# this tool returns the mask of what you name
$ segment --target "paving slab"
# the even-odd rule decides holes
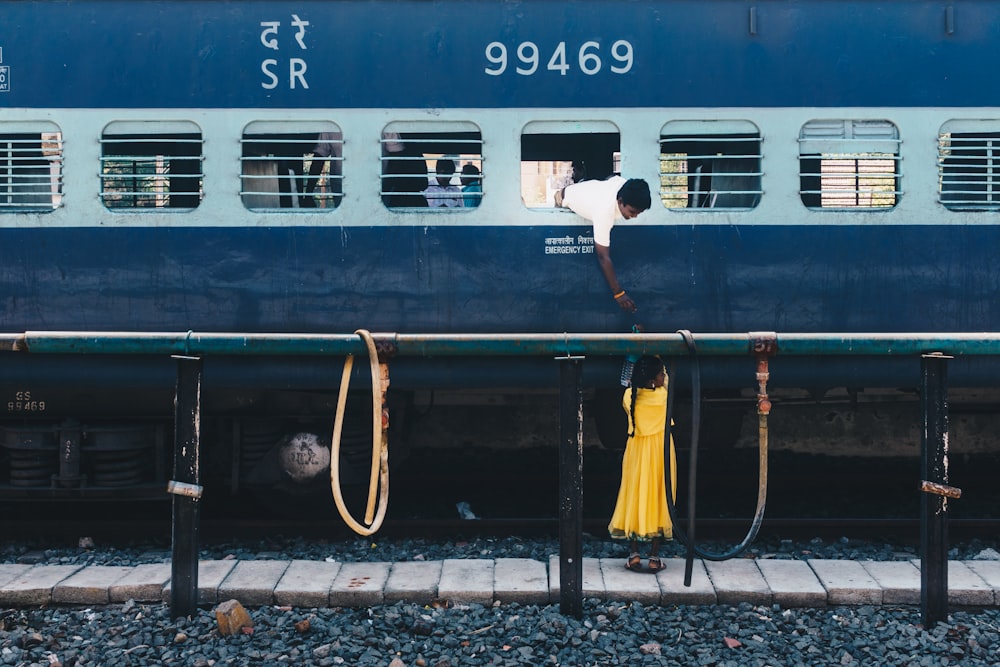
[[[592,597],[601,598],[605,593],[603,578],[599,558],[582,558],[582,580],[581,584],[582,594],[584,598]],[[558,602],[560,597],[560,560],[558,555],[552,555],[549,559],[549,574],[550,602]]]
[[[235,567],[238,561],[234,559],[228,560],[207,560],[199,561],[197,570],[198,604],[203,605],[216,603],[220,601],[219,594],[219,588],[225,579]],[[163,587],[163,601],[170,603],[172,588],[174,583],[172,579]]]
[[[342,566],[339,562],[292,560],[273,589],[275,604],[299,607],[326,607],[329,603],[329,593],[334,581]]]
[[[164,588],[171,578],[171,563],[147,563],[132,567],[126,575],[112,584],[108,590],[110,602],[124,602],[130,600],[138,602],[150,602],[162,600]]]
[[[289,566],[290,561],[250,560],[252,561],[239,561],[219,587],[218,592],[220,600],[236,599],[246,606],[257,606],[273,604],[274,600],[273,592],[279,580]]]
[[[24,564],[0,564],[0,587],[4,586],[9,582],[19,577],[32,568],[34,565]]]
[[[685,566],[686,562],[684,558],[673,557],[664,560],[665,569],[655,575],[660,591],[660,605],[713,605],[719,602],[713,585],[709,577],[703,561],[699,559],[693,561],[691,586],[684,586]]]
[[[362,607],[378,605],[384,602],[383,588],[388,578],[392,563],[386,562],[360,562],[356,563],[344,563],[335,578],[330,590],[330,604],[334,606],[355,607]]]
[[[37,565],[31,567],[7,583],[0,592],[0,605],[13,607],[43,605],[51,602],[52,591],[55,586],[82,568],[82,565]]]
[[[438,588],[438,596],[459,604],[476,603],[486,605],[492,604],[494,597],[494,562],[490,559],[445,559],[442,565],[441,576]]]
[[[963,606],[986,606],[993,605],[995,601],[993,587],[982,578],[977,572],[961,561],[948,561],[948,604]],[[919,572],[922,562],[918,559],[913,561]]]
[[[862,566],[875,580],[882,589],[882,604],[921,604],[921,581],[920,570],[911,561],[860,561]]]
[[[970,561],[960,561],[973,572],[983,579],[987,586],[993,591],[994,599],[994,604],[1000,604],[1000,561],[990,560],[968,560]]]
[[[962,606],[990,606],[995,603],[996,597],[993,586],[963,561],[949,561],[947,578],[948,592],[948,604]],[[917,604],[921,603],[922,587],[922,580],[920,573],[922,564],[920,559],[911,559],[911,563],[918,571],[917,596]]]
[[[503,603],[516,602],[522,604],[538,604],[543,605],[550,602],[549,593],[549,579],[545,562],[526,558],[497,558],[494,563],[494,599]]]
[[[705,561],[706,570],[715,590],[719,604],[727,604],[732,605],[748,602],[754,604],[771,604],[773,595],[755,561],[751,559],[736,558],[724,561]]]
[[[545,562],[527,558],[487,559],[458,559],[388,563],[346,563],[318,561],[203,561],[199,563],[199,605],[235,598],[247,605],[281,604],[300,607],[369,606],[400,600],[426,604],[439,597],[455,603],[502,603],[543,604],[560,602],[559,559],[555,554]],[[641,602],[648,605],[774,603],[787,607],[850,604],[920,604],[919,559],[883,562],[836,560],[739,559],[723,562],[695,560],[692,587],[683,586],[684,558],[664,558],[665,570],[655,574],[627,571],[622,558],[583,558],[582,597]],[[0,608],[49,604],[102,604],[134,601],[170,601],[171,563],[152,563],[130,567],[0,564]],[[987,607],[1000,604],[1000,561],[949,561],[949,605]]]
[[[71,575],[54,586],[52,593],[52,601],[56,603],[77,604],[106,604],[110,602],[109,587],[131,572],[132,568],[127,566],[109,566],[89,565]]]
[[[785,559],[757,559],[756,564],[773,595],[773,602],[786,607],[824,607],[827,603],[827,593],[814,572],[805,561]]]
[[[617,601],[635,601],[648,605],[656,605],[660,603],[661,591],[654,572],[644,571],[631,571],[625,568],[626,559],[620,558],[601,558],[600,564],[605,590],[605,599]],[[644,567],[647,562],[643,560]]]
[[[441,578],[442,561],[406,561],[394,563],[391,568],[384,589],[385,602],[405,601],[426,604],[438,597],[438,589]]]
[[[859,562],[848,560],[826,559],[811,559],[806,561],[816,574],[821,583],[827,591],[827,600],[829,605],[882,605],[882,590],[878,583]]]

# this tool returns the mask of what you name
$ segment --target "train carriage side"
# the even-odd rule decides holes
[[[940,332],[997,330],[997,165],[994,148],[1000,132],[996,101],[964,65],[994,52],[998,9],[990,3],[763,1],[581,3],[571,22],[562,3],[462,2],[144,2],[141,9],[109,1],[4,2],[17,32],[0,30],[0,311],[5,333],[35,330],[315,332],[627,332],[635,320],[616,310],[593,255],[592,232],[580,218],[553,205],[553,192],[570,181],[619,174],[646,179],[654,193],[652,210],[615,228],[613,254],[620,278],[641,306],[638,318],[648,331]],[[170,358],[4,354],[0,490],[11,496],[161,492],[174,377]],[[231,485],[290,484],[289,473],[272,474],[274,449],[305,433],[328,439],[341,359],[206,359],[205,408],[213,463]],[[919,367],[911,360],[781,359],[774,362],[773,384],[802,409],[792,438],[803,447],[881,453],[832,439],[814,417],[830,403],[911,405]],[[536,392],[553,397],[557,373],[550,359],[398,359],[392,365],[394,415],[433,400],[522,408]],[[740,391],[754,387],[750,362],[706,360],[706,387],[740,419],[750,410]],[[594,413],[616,410],[618,359],[592,359],[585,377]],[[994,363],[958,361],[950,381],[992,412]],[[342,31],[374,14],[382,27],[367,41]],[[83,454],[73,465],[60,464],[57,443],[69,441]],[[51,31],[65,47],[40,50],[29,37]],[[96,38],[105,46],[92,59],[67,58]],[[506,442],[539,442],[528,420]],[[445,196],[427,194],[441,177],[451,187]],[[884,433],[905,451],[910,434]],[[360,453],[368,439],[363,430],[350,436]],[[204,19],[198,30],[184,30],[192,14]],[[984,435],[970,446],[996,448]]]

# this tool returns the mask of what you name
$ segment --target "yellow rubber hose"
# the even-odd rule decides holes
[[[372,454],[369,489],[364,525],[355,520],[344,503],[340,481],[339,463],[341,439],[347,395],[353,363],[353,355],[346,355],[339,391],[337,408],[331,444],[331,488],[338,511],[347,525],[358,534],[365,536],[373,534],[381,527],[387,510],[389,485],[388,470],[388,448],[387,429],[383,427],[383,394],[385,390],[382,383],[377,353],[373,338],[367,330],[360,329],[355,332],[364,340],[369,354],[372,388]]]

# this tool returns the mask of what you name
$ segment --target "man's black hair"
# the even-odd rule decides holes
[[[617,194],[617,198],[625,205],[629,205],[641,211],[648,210],[651,206],[651,197],[648,184],[642,179],[629,179],[620,189]]]

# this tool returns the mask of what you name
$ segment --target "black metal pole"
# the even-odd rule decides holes
[[[926,630],[938,623],[947,619],[948,588],[948,547],[947,524],[948,498],[937,493],[928,492],[923,495],[921,505],[921,599],[922,621]],[[921,460],[921,473],[924,481],[945,487],[948,483],[948,425],[946,371],[948,357],[940,354],[922,355],[921,368],[921,411],[922,415]]]
[[[200,429],[200,407],[202,372],[202,361],[200,357],[174,356],[178,363],[175,399],[175,428],[173,480],[168,484],[168,492],[172,494],[172,523],[171,614],[173,618],[194,615],[198,601],[198,539],[201,492],[199,469]]]
[[[583,505],[583,423],[581,374],[583,357],[567,357],[557,358],[560,363],[560,432],[559,453],[560,521],[559,525],[560,545],[560,609],[563,614],[582,618],[582,582],[583,578],[582,557]]]

